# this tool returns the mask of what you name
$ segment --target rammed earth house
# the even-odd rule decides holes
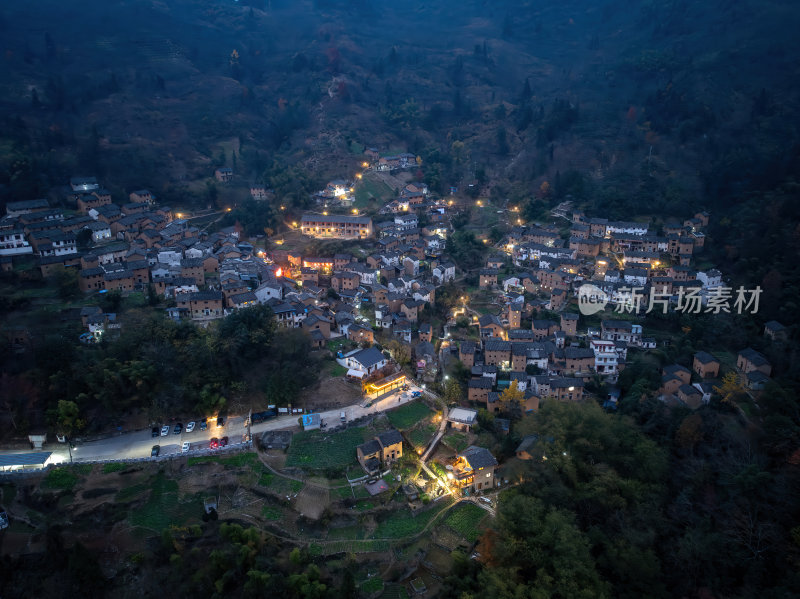
[[[303,234],[319,238],[363,239],[371,237],[373,233],[372,219],[368,217],[337,215],[305,214],[302,218],[300,225]]]

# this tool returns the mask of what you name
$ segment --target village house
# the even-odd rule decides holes
[[[679,386],[676,392],[676,395],[679,400],[691,409],[696,409],[702,405],[703,405],[703,394],[694,386],[688,384],[684,384]]]
[[[517,329],[521,327],[522,315],[522,307],[520,303],[516,302],[513,302],[508,304],[507,313],[508,327],[511,329]]]
[[[572,337],[577,335],[578,315],[573,313],[569,313],[565,312],[560,315],[560,328],[567,336]]]
[[[223,167],[215,169],[214,174],[216,181],[225,183],[230,182],[233,178],[233,170],[228,167]]]
[[[534,459],[532,452],[534,449],[537,442],[538,442],[539,436],[535,434],[525,436],[515,450],[515,454],[518,459],[525,460],[530,460]]]
[[[704,351],[699,351],[694,355],[692,369],[702,378],[716,378],[719,376],[720,362],[710,354]]]
[[[660,391],[662,395],[673,395],[677,393],[678,389],[681,385],[689,385],[691,382],[691,371],[685,367],[677,364],[674,364],[663,367],[662,371],[662,385]]]
[[[559,330],[559,325],[557,322],[550,320],[546,320],[534,319],[532,322],[532,329],[535,340],[541,340],[549,337]]]
[[[462,341],[459,345],[459,350],[458,357],[459,359],[465,367],[470,368],[474,365],[474,361],[476,346],[474,342],[470,341]]]
[[[788,338],[787,329],[782,324],[774,320],[772,320],[765,323],[764,336],[774,341],[786,341]]]
[[[365,343],[371,345],[374,343],[374,333],[372,329],[356,323],[348,327],[347,337],[352,341],[361,344]]]
[[[479,278],[479,287],[483,288],[490,287],[497,285],[498,279],[498,270],[490,268],[480,269]]]
[[[419,325],[419,340],[430,343],[432,342],[432,329],[431,325],[427,323],[424,323]]]
[[[402,436],[397,430],[391,430],[377,435],[372,439],[356,447],[357,458],[362,467],[370,474],[378,473],[382,467],[387,467],[402,457]]]
[[[186,309],[193,320],[202,321],[224,317],[223,304],[223,296],[222,292],[214,291],[202,291],[191,293],[182,293],[176,294],[176,299],[177,307]]]
[[[456,430],[466,432],[470,432],[477,422],[477,411],[472,409],[457,407],[450,410],[447,415],[447,427]]]
[[[588,348],[572,347],[568,347],[564,349],[565,363],[565,369],[566,373],[579,374],[589,373],[595,366],[595,354],[593,350]]]
[[[478,319],[478,323],[479,325],[481,338],[492,337],[501,339],[505,338],[505,331],[503,326],[497,316],[490,314],[485,314]]]
[[[455,279],[455,265],[451,262],[444,262],[435,266],[432,270],[432,275],[437,284],[442,285]]]
[[[303,234],[318,238],[364,239],[373,236],[372,218],[367,217],[336,215],[325,215],[306,213],[301,220],[300,227]]]
[[[495,366],[500,369],[509,370],[511,359],[511,343],[507,341],[488,339],[484,345],[484,356],[485,364]]]
[[[603,375],[617,375],[619,367],[619,356],[616,345],[616,342],[612,341],[596,339],[592,339],[590,343],[591,350],[594,354],[594,368],[597,373]]]
[[[583,399],[583,393],[584,389],[582,380],[575,378],[555,378],[550,381],[549,386],[549,393],[547,397],[553,398],[559,401],[579,401]]]
[[[382,368],[387,364],[387,359],[375,346],[352,353],[345,357],[346,366],[348,369],[357,371],[369,375]]]
[[[468,381],[468,400],[474,402],[485,404],[488,403],[489,394],[493,387],[493,382],[491,378],[480,376],[482,377],[473,378]]]
[[[604,320],[601,324],[601,338],[605,340],[618,341],[624,341],[632,345],[639,345],[641,341],[642,327],[641,325],[634,324],[629,321],[609,320]]]
[[[453,466],[453,476],[455,484],[459,487],[475,491],[492,490],[495,485],[494,473],[499,461],[485,448],[475,446],[471,446],[457,455],[457,459]]]
[[[747,348],[739,352],[737,359],[737,367],[744,375],[752,372],[757,371],[768,377],[771,375],[772,367],[764,355],[750,348]]]

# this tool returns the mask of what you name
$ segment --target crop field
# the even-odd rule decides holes
[[[188,496],[181,498],[178,492],[178,483],[166,477],[163,472],[159,472],[149,485],[150,495],[144,505],[135,509],[130,513],[129,520],[132,525],[158,532],[173,524],[185,525],[193,516],[199,521],[203,508],[202,499],[198,496]]]
[[[450,447],[456,451],[459,452],[463,450],[467,447],[467,439],[465,434],[461,433],[453,433],[443,437],[443,442]]]
[[[362,541],[356,540],[343,540],[329,543],[319,544],[311,544],[309,547],[309,553],[312,557],[330,555],[338,553],[368,553],[389,551],[390,547],[389,541],[379,540],[366,540]]]
[[[368,596],[383,589],[384,584],[382,579],[376,576],[361,583],[360,587],[362,592]]]
[[[297,493],[302,490],[304,483],[300,481],[290,479],[276,475],[270,472],[263,472],[257,481],[259,485],[270,489],[271,491],[280,495],[286,495],[290,493]]]
[[[320,431],[314,431],[302,432],[295,435],[289,448],[286,463],[286,467],[299,467],[309,469],[343,468],[356,463],[356,447],[364,442],[365,428],[355,428],[333,433],[324,433]]]
[[[387,416],[391,424],[397,429],[402,431],[410,428],[422,420],[430,416],[432,412],[423,401],[416,401],[402,406],[394,410],[387,412]]]
[[[427,524],[449,504],[442,503],[442,504],[425,511],[414,516],[408,508],[398,509],[383,521],[379,522],[373,536],[378,539],[385,538],[396,539],[411,536],[417,534],[423,530]]]
[[[436,432],[437,428],[434,424],[427,424],[415,428],[407,435],[410,441],[414,446],[415,448],[426,447]]]
[[[381,595],[381,599],[408,599],[408,594],[404,586],[400,584],[393,584],[385,587],[383,594]]]
[[[269,505],[264,505],[261,511],[261,515],[267,520],[271,520],[275,521],[283,519],[283,513],[281,509],[277,507]]]
[[[209,463],[218,463],[225,466],[234,467],[241,467],[251,465],[259,460],[256,453],[252,452],[245,452],[232,455],[224,456],[211,456],[189,457],[186,465],[191,466],[198,464]]]
[[[479,525],[487,515],[487,512],[474,504],[463,502],[452,509],[444,518],[443,524],[447,526],[470,542],[476,541],[481,533]]]

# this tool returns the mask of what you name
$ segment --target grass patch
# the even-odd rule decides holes
[[[328,540],[357,540],[363,537],[363,528],[357,525],[351,525],[353,526],[348,526],[329,529],[327,537]]]
[[[362,592],[368,595],[379,591],[383,589],[384,585],[383,580],[379,577],[376,576],[362,583],[360,586]]]
[[[289,448],[286,463],[286,467],[298,467],[310,469],[343,468],[356,463],[356,447],[364,442],[365,429],[361,428],[354,428],[334,433],[324,433],[320,431],[312,431],[302,432],[295,435]]]
[[[115,501],[120,503],[129,501],[137,497],[145,492],[149,489],[149,486],[145,484],[136,484],[121,489],[117,494],[115,498]]]
[[[479,526],[488,513],[473,503],[466,503],[462,502],[451,510],[444,519],[443,523],[458,534],[466,539],[470,542],[476,541],[481,533]]]
[[[105,474],[120,472],[126,470],[130,466],[125,463],[108,463],[104,465],[102,471]]]
[[[353,493],[350,487],[343,487],[332,489],[331,492],[332,498],[335,500],[340,500],[349,498],[353,497]]]
[[[13,485],[4,485],[0,488],[2,491],[2,501],[4,505],[9,506],[14,500],[16,496],[17,492],[17,487]]]
[[[386,413],[389,420],[392,425],[399,430],[404,430],[410,428],[433,413],[424,402],[418,401],[414,401]]]
[[[326,362],[325,367],[325,371],[329,377],[333,378],[344,377],[347,373],[347,369],[334,360]]]
[[[465,433],[453,433],[443,437],[443,442],[451,448],[458,452],[460,452],[467,448],[467,439]]]
[[[283,518],[283,513],[281,509],[277,507],[268,505],[264,505],[261,510],[261,514],[265,519],[273,521],[279,520]]]
[[[93,471],[94,467],[92,464],[75,464],[70,467],[79,475],[88,475]]]
[[[43,487],[51,489],[57,489],[70,490],[77,484],[79,477],[77,472],[71,468],[58,468],[49,471],[43,483]]]
[[[374,508],[374,504],[372,502],[364,500],[361,500],[356,503],[356,509],[359,511],[366,511],[370,510]]]

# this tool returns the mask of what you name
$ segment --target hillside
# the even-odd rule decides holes
[[[93,172],[120,189],[149,184],[166,198],[192,195],[191,181],[207,177],[213,164],[236,160],[237,171],[249,179],[260,178],[273,161],[302,165],[314,181],[339,174],[356,163],[353,143],[407,149],[426,157],[426,174],[439,187],[486,176],[501,196],[528,197],[547,179],[558,194],[573,192],[626,211],[632,198],[656,201],[675,213],[684,202],[709,203],[757,180],[784,175],[796,140],[797,91],[792,84],[798,67],[791,43],[798,16],[779,2],[643,2],[634,7],[616,0],[587,5],[580,2],[512,3],[462,2],[382,4],[336,1],[247,3],[175,0],[166,2],[108,4],[91,1],[81,10],[58,3],[4,5],[0,19],[6,68],[1,105],[6,119],[2,173],[5,199],[42,194],[76,172]]]

